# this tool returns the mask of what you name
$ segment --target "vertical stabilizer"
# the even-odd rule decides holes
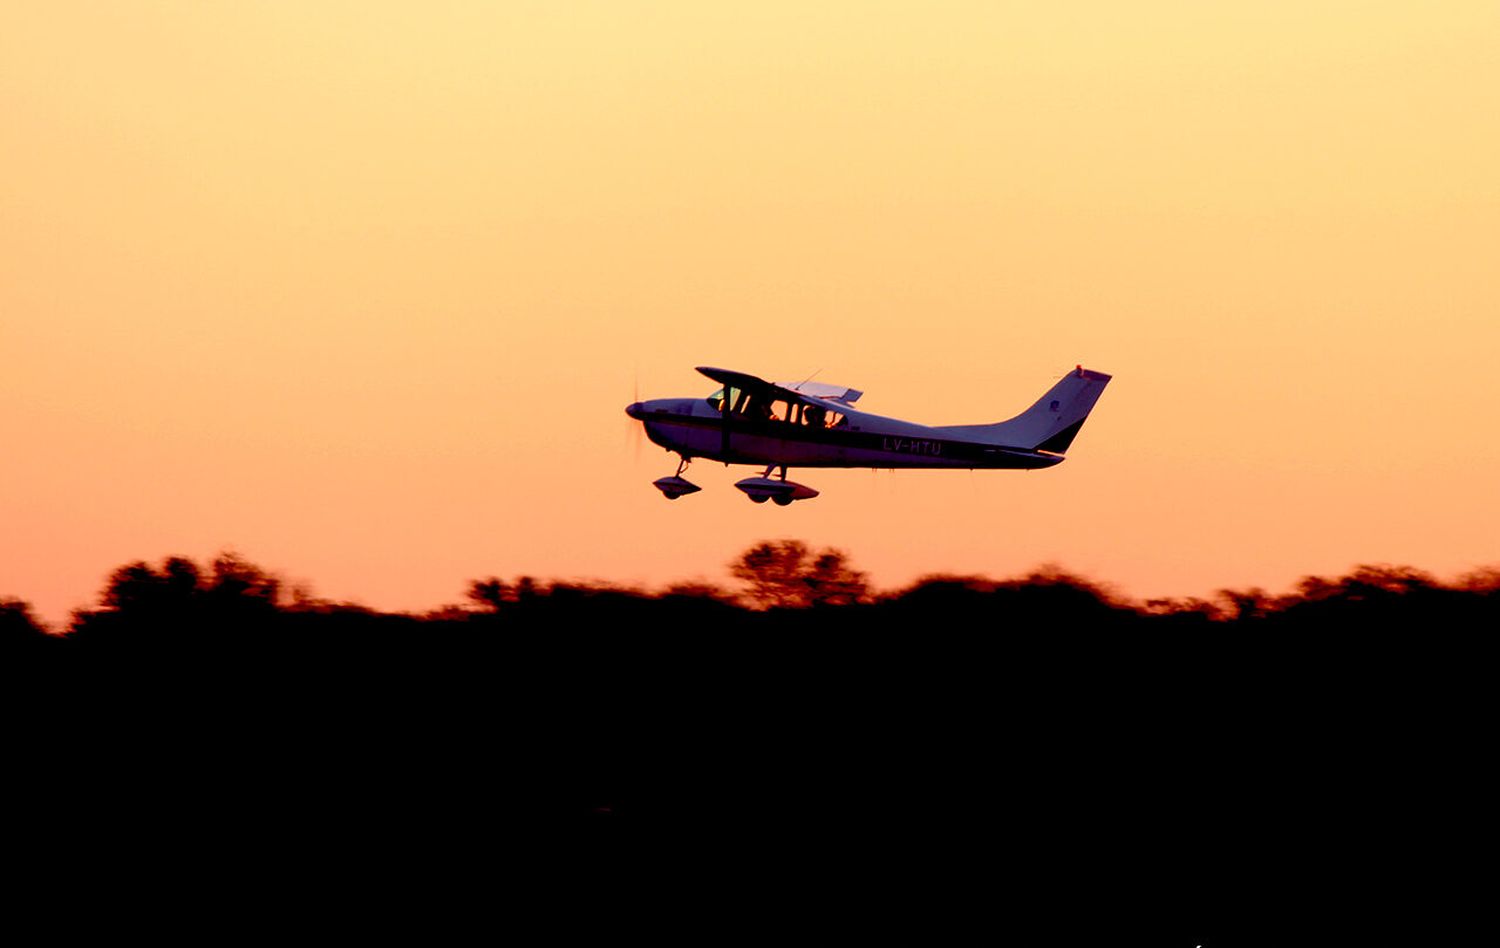
[[[1029,409],[1009,420],[990,425],[970,426],[947,430],[961,431],[970,436],[1008,446],[1059,454],[1066,452],[1109,381],[1110,375],[1078,366],[1061,379]]]

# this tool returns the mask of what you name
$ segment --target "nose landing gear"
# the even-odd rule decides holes
[[[690,457],[682,456],[675,475],[658,479],[652,483],[663,495],[667,500],[674,500],[684,495],[699,491],[701,488],[682,477],[682,473],[690,463]]]

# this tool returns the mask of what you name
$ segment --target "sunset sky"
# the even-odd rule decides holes
[[[1285,591],[1298,577],[1373,562],[1413,564],[1447,578],[1500,556],[1500,4],[1339,2],[349,3],[0,3],[0,594],[28,599],[54,625],[94,600],[110,570],[128,561],[233,550],[323,597],[418,611],[461,600],[468,580],[491,575],[651,584],[728,578],[725,564],[753,541],[787,536],[841,548],[886,589],[936,571],[1012,575],[1050,561],[1139,597],[1204,595],[1226,585]],[[668,504],[650,485],[676,458],[632,439],[623,407],[635,398],[708,394],[699,364],[863,388],[865,410],[935,424],[994,422],[1020,411],[1077,362],[1115,376],[1063,465],[1045,472],[792,471],[823,496],[785,509],[753,505],[730,485],[751,470],[694,463],[702,493]]]

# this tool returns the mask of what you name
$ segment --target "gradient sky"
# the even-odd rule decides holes
[[[643,583],[727,579],[726,562],[755,540],[786,536],[842,548],[884,588],[939,570],[1006,576],[1051,561],[1142,596],[1206,594],[1225,585],[1287,589],[1300,575],[1392,561],[1451,575],[1500,558],[1500,371],[1500,4],[1483,2],[637,3],[3,3],[0,11],[0,592],[29,600],[54,623],[93,601],[110,570],[126,561],[234,550],[322,596],[415,611],[462,599],[467,580],[493,574]],[[704,493],[667,504],[649,484],[676,460],[653,446],[633,447],[622,407],[640,397],[708,394],[698,363],[861,387],[863,409],[940,425],[1009,418],[1078,362],[1116,376],[1064,465],[1044,473],[803,471],[822,497],[785,509],[750,504],[731,484],[750,471],[699,461],[689,471]]]

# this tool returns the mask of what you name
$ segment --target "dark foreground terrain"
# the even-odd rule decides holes
[[[515,892],[516,878],[563,879],[582,904],[644,884],[667,904],[705,887],[730,900],[752,893],[762,907],[815,906],[916,933],[971,930],[976,912],[1003,933],[1013,924],[1100,932],[1164,925],[1177,936],[1252,932],[1277,944],[1346,940],[1339,931],[1451,918],[1479,896],[1484,876],[1458,867],[1493,860],[1493,645],[1500,594],[1482,584],[1453,589],[1401,570],[1306,582],[1296,597],[1226,596],[1215,603],[1119,604],[1086,583],[1051,574],[1013,582],[931,581],[896,595],[752,611],[703,591],[665,596],[565,587],[476,587],[476,607],[420,618],[325,604],[285,605],[264,575],[176,577],[168,568],[113,579],[101,609],[78,614],[67,636],[41,636],[12,602],[2,627],[14,849],[52,879],[131,879],[157,872],[177,898],[212,901],[251,884],[276,906],[344,886],[435,890],[454,900]]]

